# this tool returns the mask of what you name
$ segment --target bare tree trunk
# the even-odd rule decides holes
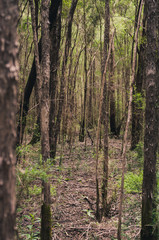
[[[79,136],[79,140],[80,142],[84,142],[85,135],[86,121],[86,114],[87,98],[87,84],[88,80],[86,79],[88,79],[87,74],[87,39],[86,22],[86,2],[87,1],[83,0],[83,15],[84,13],[83,17],[84,33],[84,42],[85,46],[84,51],[84,78],[85,82],[84,87],[84,101],[83,118],[81,120],[80,131]]]
[[[36,67],[35,56],[34,58],[29,76],[24,90],[24,96],[23,100],[21,100],[18,123],[17,130],[17,145],[21,144],[23,140],[23,136],[26,124],[26,120],[29,108],[29,102],[32,91],[34,86],[37,79],[36,78],[37,73],[36,72]],[[50,31],[55,22],[56,18],[59,4],[61,0],[51,0],[51,5],[49,9],[50,11],[49,15],[50,27]],[[41,40],[40,38],[39,45],[39,60],[41,63]],[[21,111],[22,113],[22,124],[21,121]],[[21,138],[20,135],[20,131],[21,133]],[[22,125],[22,130],[21,128]]]
[[[49,27],[49,8],[50,0],[42,0],[41,5],[41,27],[42,49],[42,57],[41,61],[42,75],[42,89],[40,106],[41,132],[41,142],[42,152],[43,164],[45,165],[47,161],[50,157],[49,133],[49,111],[50,107],[49,100],[49,95],[50,73],[50,48]],[[51,240],[51,217],[50,196],[50,186],[49,182],[47,182],[43,181],[43,202],[41,210],[41,240]]]
[[[110,17],[109,0],[105,0],[105,23],[104,42],[104,49],[103,58],[102,77],[104,77],[105,78],[104,90],[103,97],[103,115],[104,135],[104,150],[103,169],[102,189],[102,201],[103,213],[105,217],[107,214],[107,198],[108,178],[108,147],[109,143],[108,140],[109,120],[109,85],[107,80],[106,82],[106,75],[104,76],[104,64],[107,58],[108,52],[109,42],[110,22]],[[113,44],[113,38],[112,40],[110,54],[110,58],[111,56],[111,55]]]
[[[68,24],[66,37],[65,46],[65,51],[62,64],[62,73],[60,81],[61,85],[60,88],[59,105],[58,112],[56,117],[56,121],[53,133],[53,140],[52,145],[50,151],[51,149],[52,158],[55,158],[56,152],[57,142],[57,138],[60,131],[60,126],[62,113],[64,101],[65,99],[65,93],[64,89],[65,85],[65,70],[66,70],[69,53],[70,48],[71,44],[72,26],[74,13],[77,5],[78,0],[72,0],[72,2],[68,18]]]
[[[16,135],[16,118],[17,96],[18,63],[18,42],[17,35],[18,7],[17,1],[5,0],[1,0],[0,3],[0,239],[5,240],[11,240],[15,239],[15,219],[16,197],[15,188],[16,182],[15,171],[16,155],[15,157]]]
[[[135,77],[135,81],[133,93],[132,113],[132,133],[131,146],[131,150],[135,149],[135,148],[139,142],[140,141],[143,128],[143,100],[144,102],[143,95],[143,88],[145,76],[145,65],[144,67],[145,61],[145,53],[146,43],[144,39],[145,39],[146,35],[145,27],[147,15],[146,17],[146,8],[144,8],[143,25],[142,37],[139,51],[138,56],[138,66],[137,72]]]
[[[88,128],[93,128],[93,99],[92,94],[93,96],[92,92],[93,94],[93,67],[91,64],[90,68],[90,72],[89,83],[89,89],[88,104],[88,118],[87,116],[88,120],[88,125],[87,123]],[[92,60],[92,48],[91,51],[90,57]]]
[[[48,18],[49,14],[48,9],[49,11],[49,0],[42,1],[41,6],[41,15],[42,20],[41,33],[42,38],[41,39],[42,64],[41,66],[42,70],[41,72],[39,60],[38,42],[37,38],[36,25],[35,10],[33,0],[29,0],[30,6],[31,7],[32,23],[34,43],[35,54],[36,72],[36,76],[38,83],[39,90],[40,110],[41,144],[42,148],[42,152],[43,164],[50,158],[49,137],[49,91],[50,69],[50,46]],[[43,182],[43,202],[42,209],[41,232],[41,240],[51,240],[51,221],[50,198],[50,188],[49,183]]]
[[[157,45],[158,43],[158,14],[159,4],[157,0],[152,1],[146,0],[147,16],[147,38],[146,71],[146,98],[145,121],[145,125],[144,148],[144,166],[143,175],[142,198],[142,219],[141,240],[154,240],[158,239],[158,235],[157,202],[157,191],[156,168],[156,156],[158,144],[158,138],[159,114],[158,110],[159,98],[159,86],[158,79],[159,75],[158,58],[159,50]]]
[[[49,128],[50,148],[50,157],[53,158],[54,156],[54,150],[52,153],[52,149],[54,149],[54,136],[55,126],[56,106],[57,105],[56,98],[56,91],[58,83],[58,80],[57,71],[59,67],[59,54],[61,38],[61,21],[62,5],[62,1],[60,0],[59,3],[58,9],[58,13],[56,19],[56,20],[52,26],[51,33],[50,31],[51,49],[51,54],[50,58],[51,62],[50,73],[50,109],[49,124]]]
[[[123,147],[121,159],[122,159],[122,175],[121,184],[120,201],[119,208],[118,225],[118,229],[117,236],[118,240],[121,240],[121,227],[122,209],[123,200],[124,190],[124,177],[125,173],[126,157],[126,153],[128,137],[128,132],[130,124],[132,111],[132,107],[133,91],[133,86],[135,79],[135,73],[136,57],[137,51],[138,37],[138,33],[140,25],[141,13],[142,12],[143,0],[141,0],[141,3],[139,13],[137,26],[134,39],[135,43],[134,45],[133,56],[132,66],[130,80],[130,92],[129,101],[127,118],[125,130],[123,142]]]
[[[116,126],[116,114],[115,97],[115,93],[114,76],[115,61],[114,44],[115,43],[113,43],[111,55],[110,60],[110,72],[109,76],[110,80],[110,130],[112,135],[117,135]]]
[[[98,124],[97,128],[96,137],[96,217],[99,222],[101,221],[101,217],[100,204],[100,198],[99,185],[98,172],[99,158],[98,160],[99,150],[99,142],[101,123],[101,118],[102,108],[104,96],[104,87],[106,76],[107,69],[111,51],[112,43],[114,36],[114,32],[112,35],[112,38],[110,42],[109,49],[107,57],[105,64],[102,80],[101,92],[100,94],[99,111]]]
[[[78,35],[79,31],[79,25],[77,25],[77,29],[75,38],[73,46],[70,52],[70,59],[68,75],[67,93],[67,106],[65,110],[65,121],[63,127],[66,130],[63,130],[63,132],[65,131],[65,135],[68,128],[68,141],[70,149],[71,151],[72,141],[72,134],[74,126],[74,118],[75,120],[74,111],[74,97],[75,93],[76,79],[77,69],[79,62],[80,55],[79,53],[77,58],[75,55],[75,57],[77,60],[76,65],[73,72],[72,68],[74,67],[73,64],[73,53],[75,49]]]

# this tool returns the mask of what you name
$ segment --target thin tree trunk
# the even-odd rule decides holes
[[[50,0],[42,0],[41,3],[41,27],[42,49],[42,57],[41,61],[42,75],[42,86],[40,104],[40,111],[41,140],[42,156],[44,167],[50,156],[49,133],[49,108],[50,110],[49,101],[49,95],[50,73],[50,48],[49,27],[49,10]],[[51,240],[51,216],[50,195],[50,186],[49,182],[43,181],[43,202],[41,210],[41,240]]]
[[[71,115],[71,110],[72,104],[73,104],[71,100],[74,93],[73,88],[74,90],[73,73],[72,75],[73,61],[73,55],[76,45],[78,34],[79,27],[77,24],[77,29],[73,45],[70,52],[69,57],[69,65],[68,70],[67,83],[66,82],[67,87],[66,100],[64,109],[63,114],[62,134],[63,139],[63,141],[65,137],[66,139],[67,132],[71,127],[72,123],[71,122],[73,115],[73,111]]]
[[[84,33],[84,42],[85,46],[84,51],[84,81],[85,79],[84,88],[84,102],[83,117],[81,121],[79,137],[79,141],[82,142],[84,142],[85,135],[86,121],[86,114],[87,98],[87,81],[88,83],[87,78],[88,80],[87,75],[87,39],[86,22],[86,4],[85,0],[83,0],[83,15],[84,13],[83,17]]]
[[[93,54],[93,41],[91,45],[90,61],[90,67],[89,65],[90,70],[89,85],[89,97],[88,101],[89,99],[88,104],[88,126],[89,128],[93,128],[93,114],[94,110],[93,101],[93,82],[94,78],[93,80],[94,74],[94,59],[92,64],[91,65]],[[94,40],[95,33],[95,29],[93,31],[93,38]],[[95,26],[93,27],[95,28]]]
[[[137,73],[135,79],[135,83],[133,93],[132,113],[132,133],[131,146],[131,150],[135,149],[135,148],[139,142],[140,141],[143,128],[143,100],[144,102],[143,95],[143,86],[145,75],[145,71],[144,73],[145,65],[144,67],[145,61],[145,51],[146,43],[144,39],[145,39],[146,35],[145,27],[146,21],[146,8],[144,8],[143,25],[142,38],[138,55],[138,66]]]
[[[122,209],[123,200],[124,190],[124,180],[126,161],[126,153],[128,137],[128,132],[130,124],[132,111],[132,107],[133,91],[133,86],[135,79],[135,73],[136,57],[137,51],[138,37],[138,33],[140,25],[141,13],[142,12],[143,0],[141,0],[141,2],[138,19],[137,27],[134,40],[135,41],[133,53],[133,57],[131,73],[130,80],[130,92],[129,101],[127,118],[125,130],[123,142],[123,147],[121,159],[122,159],[122,177],[121,181],[120,200],[119,208],[118,225],[118,229],[117,236],[118,240],[121,240],[121,227]]]
[[[16,140],[16,118],[17,96],[18,65],[18,47],[17,30],[18,12],[18,8],[17,1],[1,0],[0,3],[0,239],[5,240],[11,240],[15,239],[15,225],[16,193],[15,189],[16,185],[15,166],[16,160],[15,150]]]
[[[42,2],[41,8],[42,16],[42,22],[41,33],[42,37],[41,41],[42,49],[41,48],[42,54],[42,72],[40,68],[39,58],[38,43],[36,29],[36,25],[35,10],[33,0],[29,0],[30,5],[31,9],[32,21],[33,34],[35,54],[36,72],[36,76],[38,84],[39,89],[40,111],[41,140],[43,164],[50,158],[49,137],[49,90],[50,68],[50,44],[49,37],[48,12],[47,10],[49,6],[49,0]],[[50,188],[49,183],[43,182],[43,201],[42,210],[41,233],[41,240],[51,240],[51,221],[50,198]]]
[[[114,76],[115,61],[114,57],[115,59],[114,52],[114,43],[113,43],[111,55],[110,60],[110,76],[109,74],[110,81],[110,130],[112,135],[117,135],[116,124],[116,114],[115,97],[115,91],[114,78],[113,80]]]
[[[103,62],[102,77],[104,77],[105,77],[104,91],[103,96],[103,115],[104,135],[104,150],[103,169],[102,189],[102,201],[103,213],[105,217],[107,214],[107,197],[108,179],[108,144],[109,146],[108,137],[108,129],[109,123],[108,125],[109,115],[109,86],[108,81],[106,81],[106,75],[104,76],[104,71],[103,73],[104,67],[104,63],[106,60],[108,53],[109,42],[110,22],[110,17],[109,0],[106,0],[105,3],[105,23],[104,42],[104,49]],[[113,39],[112,39],[109,61],[110,61],[112,49],[113,47]]]
[[[100,203],[99,183],[98,174],[98,169],[99,161],[98,157],[99,153],[99,142],[101,123],[101,117],[104,94],[104,87],[106,76],[107,69],[111,51],[112,43],[114,36],[114,32],[112,35],[112,38],[110,42],[109,49],[107,57],[105,64],[102,80],[101,92],[100,95],[99,110],[98,123],[96,135],[96,217],[99,222],[101,221]]]
[[[77,25],[77,29],[75,38],[73,47],[72,48],[70,54],[70,60],[69,67],[68,78],[67,95],[67,106],[65,110],[65,113],[67,117],[66,116],[65,121],[63,127],[64,129],[65,125],[67,130],[68,128],[68,141],[70,149],[71,149],[72,143],[72,131],[74,127],[74,99],[76,80],[76,70],[75,68],[73,72],[72,74],[73,62],[73,53],[76,45],[79,29],[79,25]],[[77,57],[77,62],[75,67],[76,69],[77,67],[79,62]],[[77,56],[80,57],[80,56],[81,55]],[[75,83],[74,81],[75,79]],[[66,122],[67,120],[67,124]]]

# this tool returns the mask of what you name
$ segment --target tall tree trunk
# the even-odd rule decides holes
[[[59,65],[59,54],[61,38],[61,22],[62,4],[62,0],[61,0],[59,5],[58,8],[58,12],[56,20],[52,26],[51,33],[50,31],[51,48],[51,54],[50,58],[51,62],[50,73],[50,107],[49,124],[49,128],[50,148],[50,157],[53,158],[54,156],[54,151],[52,151],[54,148],[54,137],[55,125],[56,105],[56,91],[58,83],[58,79],[57,72]]]
[[[57,141],[58,135],[60,131],[60,126],[62,113],[65,97],[65,90],[64,92],[65,84],[65,70],[66,70],[69,53],[69,52],[71,45],[72,27],[74,13],[77,5],[78,0],[72,0],[72,2],[68,17],[68,21],[66,37],[65,46],[65,50],[62,65],[62,72],[60,80],[61,86],[60,84],[60,88],[59,105],[58,112],[56,118],[56,122],[54,128],[53,135],[53,139],[50,151],[51,151],[51,154],[52,158],[55,158],[56,154]]]
[[[138,66],[137,73],[135,79],[135,83],[133,93],[132,113],[132,133],[131,146],[131,150],[135,149],[141,138],[142,131],[143,127],[143,100],[144,102],[143,95],[143,84],[145,76],[144,68],[145,60],[145,50],[146,44],[144,38],[145,40],[146,34],[145,30],[146,18],[146,8],[144,8],[143,25],[142,40],[141,38],[142,44],[141,42],[140,47],[138,55]]]
[[[44,167],[50,156],[49,134],[49,108],[50,110],[49,101],[49,95],[50,73],[50,48],[49,27],[49,8],[50,0],[42,0],[41,5],[41,27],[42,49],[42,57],[41,61],[42,75],[42,89],[40,107],[40,116],[41,122],[40,120],[41,132],[41,140],[42,156]],[[47,182],[43,181],[43,202],[41,210],[41,240],[51,240],[51,217],[50,196],[50,186],[49,182]]]
[[[98,123],[96,135],[96,217],[99,222],[101,221],[102,215],[100,209],[100,200],[99,183],[98,173],[99,163],[99,157],[98,159],[99,151],[99,144],[100,138],[99,140],[100,134],[101,123],[102,113],[102,109],[104,97],[104,86],[106,78],[106,74],[108,66],[108,62],[110,57],[111,51],[112,43],[114,36],[114,32],[113,32],[111,40],[109,45],[109,49],[107,57],[105,64],[104,69],[102,80],[101,90],[99,104],[99,110]],[[107,181],[107,176],[103,175],[105,177],[102,179]],[[107,145],[105,150],[107,151]],[[105,188],[104,191],[108,189]],[[107,144],[107,143],[108,142],[104,143]],[[107,171],[104,172],[107,173]],[[103,191],[102,195],[103,193],[105,194]],[[105,162],[105,159],[104,160]],[[104,170],[104,167],[103,168]]]
[[[86,114],[87,98],[87,81],[88,83],[87,78],[88,80],[87,73],[87,39],[86,18],[86,2],[87,1],[83,0],[83,18],[84,34],[84,42],[85,46],[84,51],[84,104],[83,102],[84,107],[83,112],[83,116],[81,120],[80,131],[79,136],[79,140],[80,142],[84,142],[85,135],[86,121]]]
[[[40,107],[40,116],[41,138],[41,143],[42,151],[43,165],[50,158],[49,137],[49,90],[50,70],[50,46],[48,18],[49,14],[49,0],[42,1],[41,6],[41,16],[42,20],[41,31],[41,50],[42,56],[41,69],[40,66],[37,35],[36,28],[36,23],[35,10],[33,0],[29,0],[30,5],[31,9],[32,22],[33,34],[35,54],[36,72],[36,76],[39,89],[38,88],[39,93]],[[49,183],[43,182],[43,198],[42,212],[41,217],[42,215],[41,226],[41,240],[51,240],[51,221],[50,198],[50,188]]]
[[[16,158],[15,156],[16,134],[16,118],[17,96],[17,89],[18,67],[18,47],[17,30],[16,32],[18,17],[18,6],[17,1],[5,0],[1,0],[0,3],[0,239],[5,240],[11,240],[15,239],[15,213],[16,201],[15,184],[16,186],[15,169]]]
[[[63,131],[62,132],[66,134],[68,129],[68,138],[69,146],[71,149],[72,143],[72,134],[74,126],[74,98],[75,92],[76,78],[77,68],[79,63],[79,59],[80,55],[78,53],[78,57],[75,56],[76,60],[76,66],[73,65],[73,53],[75,49],[78,35],[79,31],[79,26],[77,23],[77,29],[73,46],[70,52],[70,55],[69,60],[70,58],[68,74],[67,80],[68,78],[67,91],[67,105],[65,109],[65,115],[63,127]],[[73,66],[74,68],[74,71],[72,70],[73,68]]]
[[[23,136],[26,124],[26,120],[29,108],[29,102],[32,91],[36,81],[36,69],[35,56],[34,58],[29,76],[24,90],[24,96],[23,100],[21,99],[19,115],[18,123],[17,128],[17,145],[21,144],[23,140]],[[54,26],[54,22],[56,19],[58,8],[61,1],[62,0],[51,0],[51,4],[49,10],[50,10],[49,15],[50,29],[51,31],[53,24]],[[41,63],[41,40],[40,38],[39,45],[39,60]],[[22,119],[21,118],[22,115]],[[22,121],[22,124],[21,122]]]
[[[126,158],[126,154],[128,139],[128,132],[130,124],[132,112],[132,108],[133,90],[133,86],[135,79],[135,73],[136,59],[137,51],[138,37],[138,33],[140,25],[141,14],[142,12],[143,0],[141,0],[141,4],[140,6],[138,18],[136,32],[135,30],[135,35],[134,39],[135,43],[134,42],[133,57],[132,66],[130,78],[130,92],[128,108],[127,120],[126,123],[124,137],[123,141],[122,156],[121,155],[122,163],[122,177],[121,181],[120,198],[119,208],[118,225],[117,236],[118,240],[121,240],[121,227],[122,213],[122,209],[124,190],[124,178],[125,174]]]
[[[158,36],[158,1],[156,0],[152,1],[146,0],[147,16],[147,43],[146,66],[146,98],[145,121],[145,125],[144,148],[144,166],[143,177],[142,200],[142,221],[141,240],[147,240],[149,239],[154,240],[158,239],[157,232],[158,228],[157,224],[156,201],[157,194],[156,177],[156,155],[158,143],[158,127],[159,123],[158,114],[158,110],[159,98],[158,100],[159,92],[159,86],[158,79],[159,75],[158,60],[158,54],[159,54],[157,46]]]
[[[114,48],[114,44],[113,42],[112,50],[110,58],[110,76],[109,74],[110,82],[110,130],[112,135],[117,135],[116,126],[116,114],[115,97],[115,92],[114,77],[115,57]]]
[[[93,58],[93,46],[93,42],[92,40],[91,47],[90,59],[90,63],[89,67],[90,69],[89,84],[89,91],[88,112],[88,126],[89,128],[93,128],[93,121],[94,113],[93,98],[93,87],[94,75],[94,71],[95,57]],[[94,40],[95,32],[95,26],[92,27],[94,27],[93,32],[93,36],[92,36]],[[93,59],[93,61],[92,63],[92,57]]]
[[[103,169],[102,189],[102,201],[103,213],[105,217],[107,214],[107,198],[108,178],[108,137],[109,123],[108,125],[109,117],[109,86],[108,81],[105,80],[103,98],[103,115],[104,135],[104,150]],[[104,77],[104,71],[103,73],[105,63],[108,55],[109,42],[110,22],[110,17],[109,0],[105,0],[105,23],[104,42],[104,49],[103,58],[102,77],[106,78],[106,74]],[[113,38],[112,40],[110,53],[112,52],[113,42]],[[110,56],[111,58],[111,53]]]

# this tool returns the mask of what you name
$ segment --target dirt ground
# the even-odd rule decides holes
[[[120,154],[121,150],[121,140],[115,139],[109,139],[109,172],[108,201],[110,204],[110,210],[107,218],[103,217],[101,222],[99,224],[96,220],[95,214],[96,210],[96,194],[95,171],[95,151],[89,138],[86,143],[81,143],[75,141],[70,151],[67,142],[62,150],[59,144],[56,164],[50,167],[51,198],[52,214],[52,240],[65,240],[69,239],[76,240],[111,240],[116,239],[118,218],[119,194],[120,188],[121,166]],[[27,197],[22,195],[18,203],[17,220],[17,228],[19,233],[17,238],[22,239],[39,239],[40,219],[41,194],[33,194]],[[124,196],[123,212],[122,239],[139,239],[140,231],[141,194],[128,194]],[[102,150],[99,155],[100,171],[102,174]],[[38,179],[34,184],[40,187],[40,182]],[[59,161],[61,161],[61,166],[59,166]]]

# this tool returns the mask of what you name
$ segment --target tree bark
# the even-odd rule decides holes
[[[103,115],[104,135],[104,150],[103,169],[102,189],[102,201],[103,215],[106,216],[107,214],[107,198],[108,178],[108,154],[109,144],[108,140],[109,118],[109,85],[108,80],[106,81],[106,73],[104,77],[104,72],[103,73],[104,67],[102,70],[102,78],[103,76],[105,79],[104,89],[103,98]],[[109,0],[106,0],[105,3],[105,25],[104,40],[104,44],[103,63],[103,67],[108,55],[109,42],[110,22],[110,17]],[[110,48],[110,59],[113,45],[113,41],[114,39],[112,36],[112,40]]]
[[[157,195],[156,176],[156,155],[158,144],[158,130],[159,118],[158,120],[159,88],[158,79],[159,75],[158,60],[158,56],[159,52],[157,47],[158,35],[158,1],[156,0],[152,1],[146,0],[147,16],[147,43],[146,66],[146,98],[145,121],[145,125],[144,148],[144,165],[143,176],[142,199],[142,219],[141,240],[146,240],[151,239],[153,240],[158,239],[157,231],[158,233],[157,218],[157,204],[156,199]]]
[[[20,104],[19,116],[17,128],[17,146],[22,143],[23,139],[23,136],[26,124],[26,120],[29,108],[29,102],[32,91],[36,81],[36,71],[35,56],[34,58],[29,76],[24,90],[24,97]],[[58,8],[61,1],[62,0],[51,0],[51,5],[49,9],[49,14],[50,30],[52,29],[52,25],[53,26],[56,19]],[[41,40],[40,38],[39,45],[39,60],[41,63]],[[22,120],[21,118],[21,111],[22,113]],[[22,125],[22,129],[21,127]],[[22,124],[21,122],[22,121]]]
[[[41,3],[41,27],[42,49],[42,55],[41,64],[42,72],[42,86],[40,104],[40,113],[41,139],[42,157],[44,166],[50,158],[49,132],[49,111],[50,107],[49,100],[49,95],[50,73],[50,47],[49,26],[49,10],[50,0],[42,0]],[[41,240],[51,240],[51,217],[50,196],[50,186],[49,181],[47,182],[43,181],[43,197],[44,195],[43,202],[41,212]]]
[[[62,113],[65,97],[65,93],[64,89],[65,85],[65,70],[66,70],[69,53],[69,52],[71,45],[72,27],[74,13],[77,5],[78,0],[72,0],[72,2],[68,18],[68,22],[66,38],[65,45],[65,51],[62,64],[62,74],[60,80],[60,84],[61,82],[60,89],[59,104],[58,112],[56,117],[56,121],[54,126],[52,143],[50,151],[51,151],[51,157],[54,158],[55,158],[56,154],[57,140],[58,135],[60,131],[60,126]]]
[[[16,182],[15,173],[15,168],[16,158],[15,154],[16,136],[16,118],[17,96],[17,89],[18,67],[18,42],[17,35],[18,9],[18,5],[17,1],[5,0],[1,0],[0,3],[0,239],[5,240],[11,240],[15,239],[15,209],[16,205],[15,180]]]
[[[84,52],[84,100],[83,105],[84,107],[83,112],[83,116],[81,120],[80,131],[79,136],[79,140],[80,142],[84,142],[85,135],[86,121],[86,114],[87,98],[87,84],[88,80],[87,73],[87,39],[86,22],[86,2],[87,1],[83,0],[83,18],[84,34],[84,45],[85,43]]]
[[[115,59],[114,46],[114,41],[113,43],[112,50],[110,58],[110,76],[109,74],[110,82],[110,95],[109,93],[110,97],[110,130],[112,135],[117,135],[116,126],[116,115],[115,98],[115,91],[114,78],[113,80],[114,76]]]
[[[98,174],[99,162],[99,157],[98,159],[99,151],[99,142],[101,123],[102,108],[103,104],[104,94],[104,87],[106,76],[107,69],[108,67],[108,63],[110,56],[111,51],[112,43],[114,36],[114,32],[113,32],[111,40],[109,45],[109,49],[107,57],[105,64],[102,80],[101,93],[100,92],[99,109],[98,124],[97,128],[96,137],[96,217],[99,222],[100,222],[102,217],[100,209],[100,201],[99,184]]]
[[[145,40],[146,34],[145,28],[146,20],[146,8],[144,8],[143,25],[142,38],[138,55],[138,60],[137,73],[135,78],[135,82],[133,92],[132,114],[132,131],[131,146],[131,150],[135,149],[135,148],[139,142],[140,141],[143,128],[143,100],[144,102],[143,95],[143,89],[145,74],[144,70],[145,68],[145,50],[146,44]]]
[[[56,107],[57,104],[56,99],[56,91],[58,83],[58,80],[57,71],[59,67],[59,54],[61,38],[61,20],[62,6],[62,2],[61,0],[58,7],[58,11],[57,15],[56,20],[52,26],[52,28],[50,34],[51,45],[50,58],[51,62],[50,71],[50,107],[49,124],[49,128],[50,148],[50,157],[53,158],[54,156],[54,150],[52,153],[52,151],[54,148],[54,133],[55,127]]]
[[[140,25],[141,14],[142,12],[143,0],[141,0],[141,4],[140,6],[138,19],[137,26],[135,33],[134,41],[135,41],[133,52],[133,57],[131,73],[130,80],[130,92],[129,101],[127,118],[125,130],[124,135],[123,143],[122,156],[121,155],[122,163],[122,177],[121,181],[120,198],[119,208],[118,225],[117,236],[118,240],[121,240],[121,227],[122,213],[122,209],[124,190],[124,178],[125,174],[126,158],[126,154],[128,139],[128,132],[130,124],[132,111],[132,107],[133,91],[133,86],[135,79],[135,71],[136,59],[137,51],[138,37],[138,33]]]
[[[36,23],[35,10],[33,0],[29,0],[29,2],[31,9],[32,23],[34,43],[35,54],[36,74],[37,81],[38,85],[39,98],[40,104],[40,116],[41,138],[41,143],[43,164],[45,164],[50,157],[49,138],[49,91],[50,69],[50,49],[49,26],[49,6],[50,0],[45,0],[41,2],[41,17],[42,21],[41,28],[41,68],[40,66],[37,35],[36,28]],[[41,212],[41,218],[42,216],[41,225],[41,240],[51,240],[51,221],[50,198],[50,187],[48,182],[43,182],[43,202]]]

